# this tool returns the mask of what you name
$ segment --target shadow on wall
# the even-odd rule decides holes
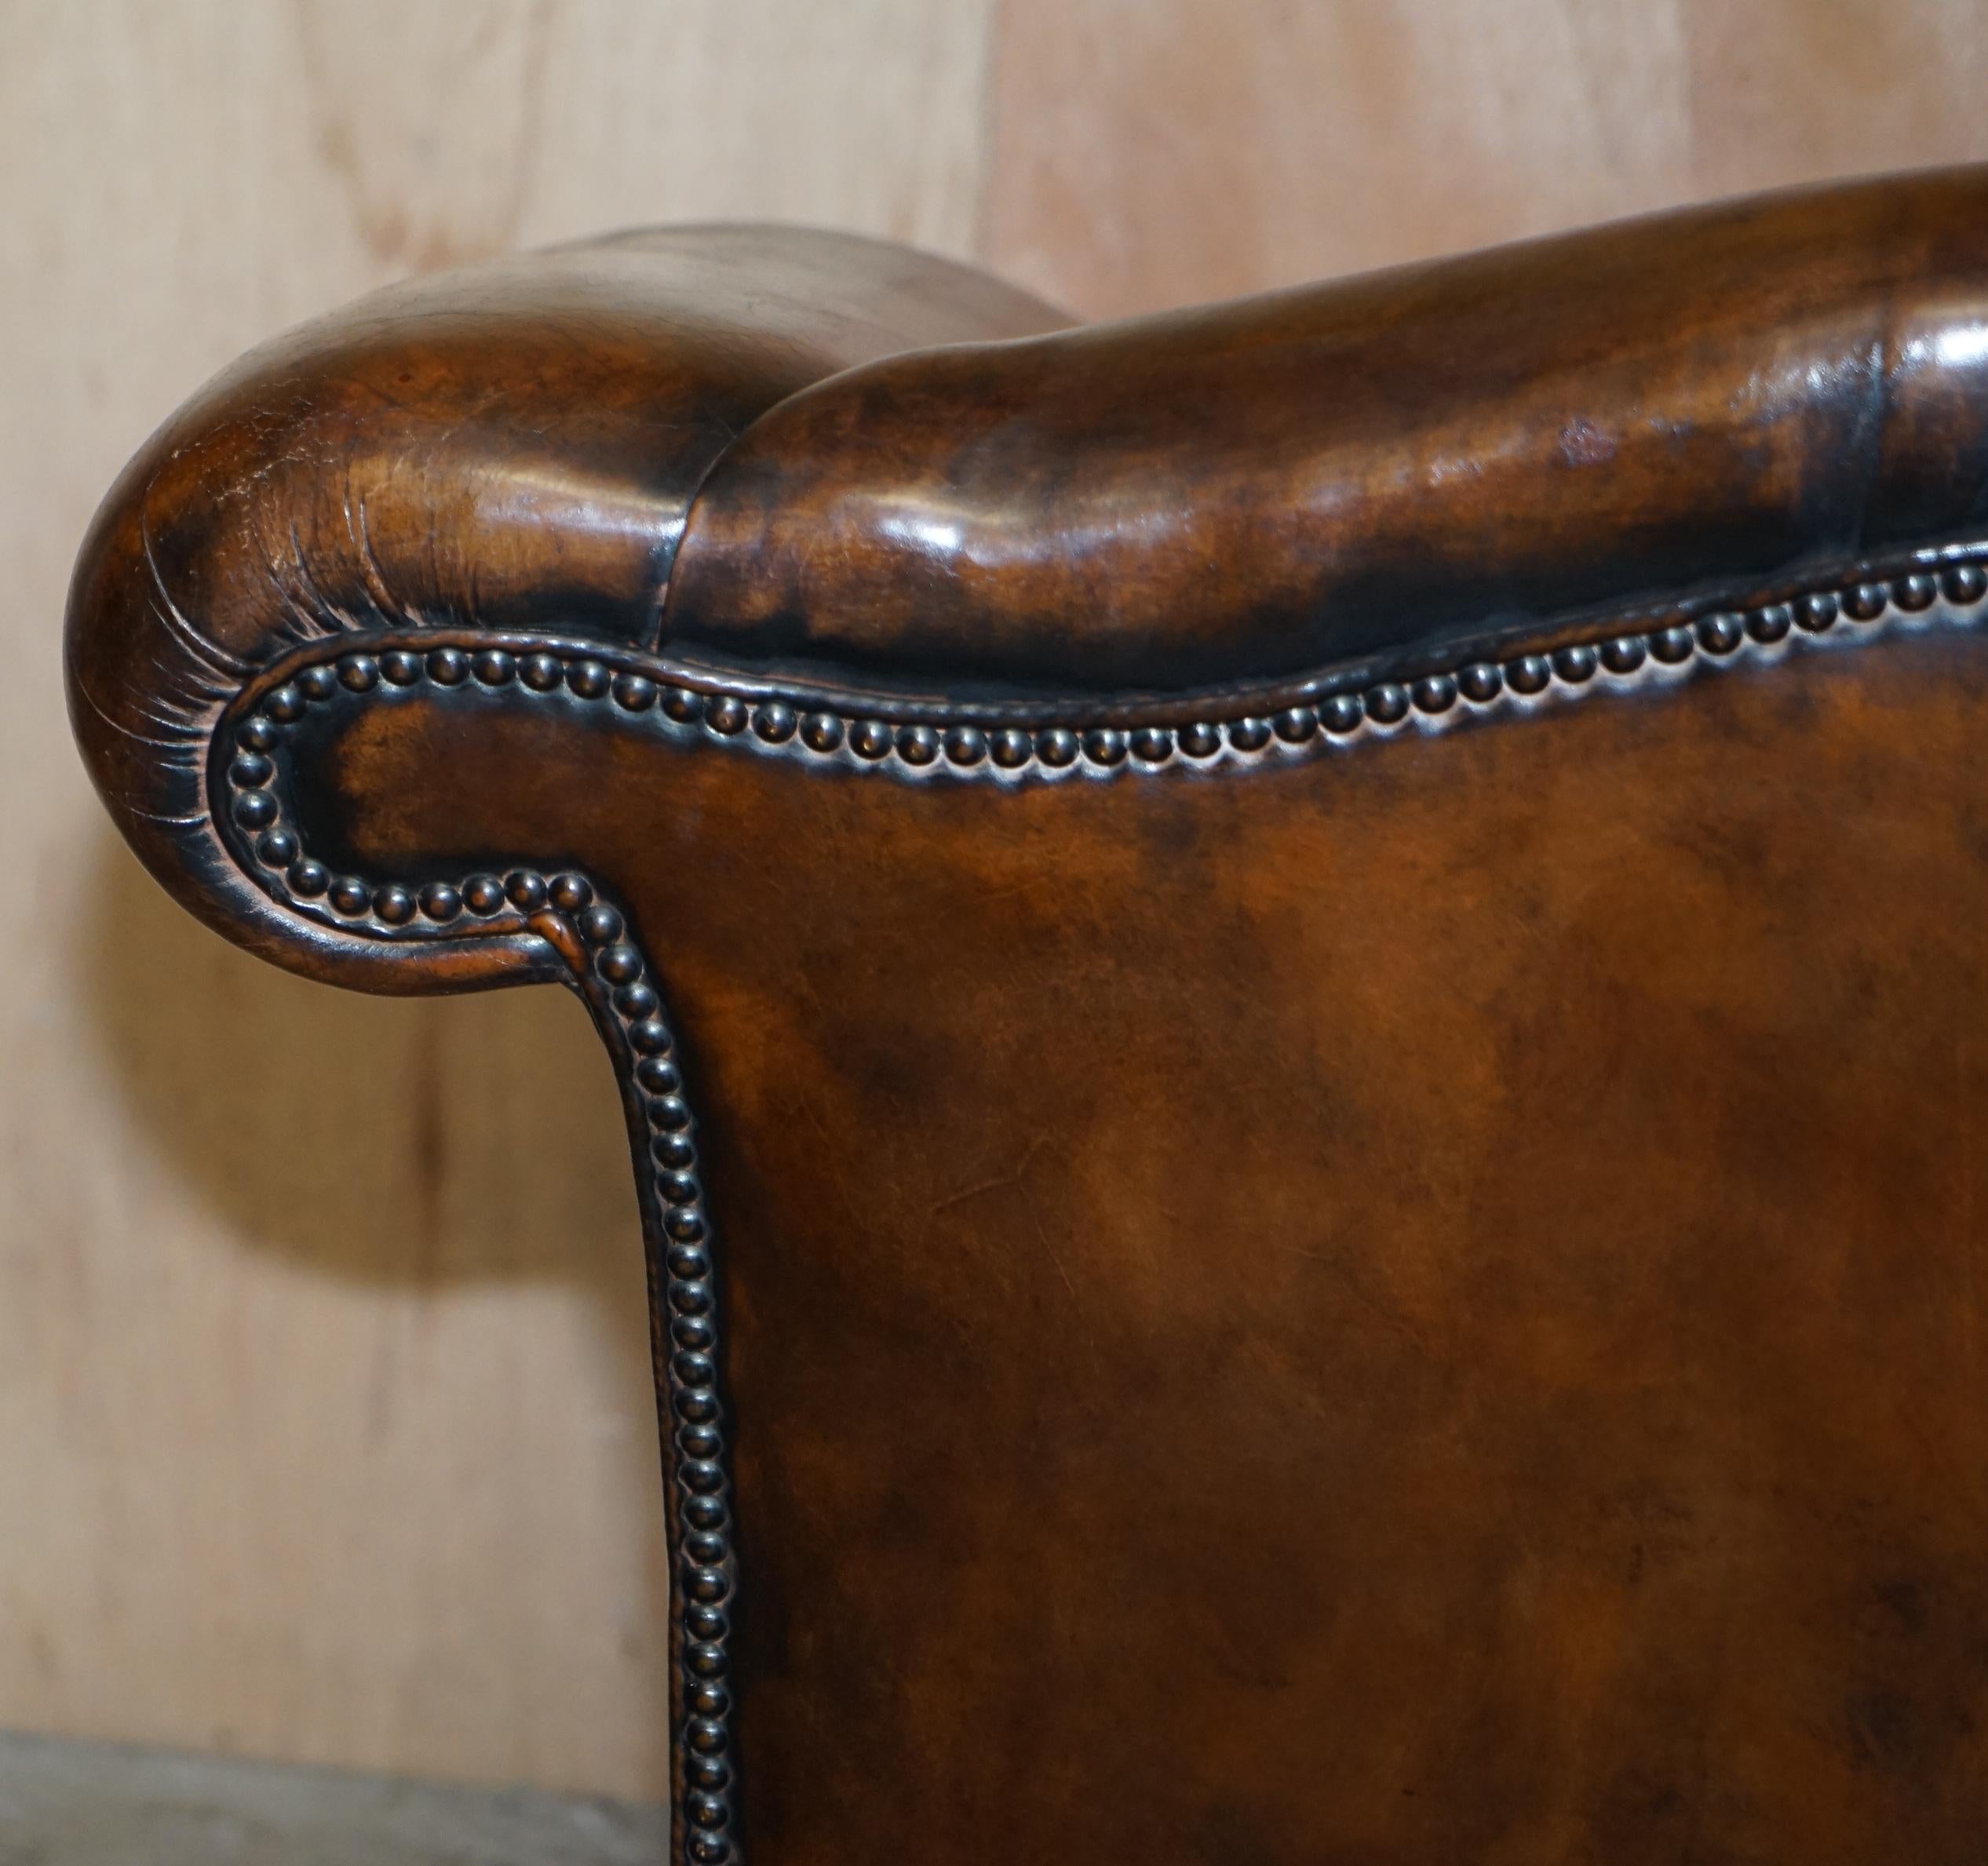
[[[582,1290],[595,1307],[605,1361],[591,1394],[637,1427],[622,1436],[628,1494],[661,1502],[640,1230],[620,1104],[608,1062],[579,1001],[557,987],[511,989],[450,999],[374,999],[292,976],[232,946],[172,902],[105,826],[91,868],[93,906],[73,956],[75,997],[146,1142],[239,1238],[325,1276],[412,1292],[493,1281],[558,1279]],[[646,1627],[658,1731],[667,1728],[667,1568],[657,1538],[642,1600],[627,1608]],[[667,1755],[657,1758],[655,1780],[667,1780]]]
[[[449,999],[379,999],[295,977],[233,947],[169,899],[107,828],[95,866],[96,909],[76,960],[79,989],[126,1097],[161,1153],[244,1238],[334,1276],[393,1285],[462,1278],[555,1277],[597,1288],[617,1313],[642,1308],[640,1234],[621,1113],[610,1068],[582,1006],[558,988],[516,989]]]

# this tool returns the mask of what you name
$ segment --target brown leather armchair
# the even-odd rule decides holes
[[[1988,170],[1970,169],[1738,202],[1239,303],[1089,328],[968,269],[852,238],[706,228],[590,242],[398,286],[257,352],[195,398],[110,494],[75,573],[67,661],[76,730],[109,809],[159,880],[228,938],[314,978],[389,993],[557,982],[586,1000],[620,1076],[646,1232],[674,1575],[677,1850],[691,1862],[1979,1862],[1988,1829]],[[336,1057],[286,1059],[301,1097],[335,1088]]]

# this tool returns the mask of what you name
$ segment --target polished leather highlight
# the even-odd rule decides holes
[[[169,880],[183,862],[171,832],[202,808],[195,764],[156,756],[156,742],[199,738],[219,695],[275,654],[328,632],[402,623],[542,627],[632,643],[651,636],[689,502],[709,466],[760,414],[801,388],[853,363],[910,347],[1049,329],[1061,315],[1022,293],[952,262],[869,239],[801,229],[713,227],[632,231],[396,285],[259,348],[217,377],[150,439],[106,499],[75,573],[68,681],[87,758],[149,866]]]
[[[1167,687],[1288,673],[1461,629],[1554,620],[1640,593],[1717,600],[1835,560],[1931,541],[1983,520],[1988,475],[1988,168],[1745,200],[1165,316],[881,359],[813,386],[770,411],[721,460],[698,495],[665,614],[664,639],[753,659],[794,659],[900,681]]]
[[[585,997],[620,1077],[645,1226],[672,1548],[674,1858],[685,1866],[1045,1866],[1057,1863],[1978,1866],[1988,1820],[1987,1201],[1988,803],[1979,749],[1988,731],[1986,170],[1731,205],[1236,306],[1045,337],[1054,315],[990,283],[868,246],[706,232],[542,257],[420,286],[250,360],[166,430],[113,492],[78,567],[67,650],[77,731],[113,815],[168,886],[232,938],[309,975],[407,992],[556,979]]]

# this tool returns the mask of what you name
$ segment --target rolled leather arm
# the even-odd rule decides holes
[[[1703,613],[1972,534],[1981,525],[1988,459],[1988,169],[1972,169],[1737,202],[1159,317],[881,358],[790,396],[724,453],[698,496],[665,610],[665,636],[750,658],[792,658],[888,678],[1124,691],[1285,676],[1414,643],[1613,610]]]
[[[1939,570],[1981,530],[1988,421],[1988,169],[1970,169],[1747,200],[1168,316],[1066,330],[1051,309],[965,268],[845,237],[719,228],[629,235],[451,273],[389,290],[255,352],[195,398],[138,456],[106,501],[77,567],[67,640],[71,702],[90,769],[133,846],[188,903],[281,961],[298,932],[220,860],[206,830],[209,739],[221,704],[279,659],[331,635],[432,627],[523,632],[664,652],[761,682],[784,675],[884,695],[1027,699],[1019,724],[1089,719],[1096,704],[1252,686],[1238,707],[1267,714],[1349,676],[1368,681],[1632,621],[1657,626],[1822,589]],[[537,948],[461,943],[450,960],[458,983]],[[399,984],[334,931],[312,958]]]
[[[1746,202],[1171,317],[1088,328],[966,270],[860,241],[709,229],[586,244],[398,288],[250,356],[167,425],[111,492],[77,567],[66,663],[78,738],[112,815],[154,873],[231,937],[308,975],[392,991],[556,979],[585,997],[618,1070],[645,1230],[671,1551],[674,1857],[691,1866],[1027,1862],[1790,1859],[1976,1866],[1988,1700],[1988,1399],[1980,1372],[1984,820],[1988,171],[1975,169]]]
[[[650,647],[691,500],[713,461],[764,412],[801,387],[861,361],[920,345],[1040,330],[1059,315],[1023,293],[947,261],[847,235],[723,227],[634,232],[462,269],[388,289],[262,346],[202,389],[145,445],[105,499],[80,553],[71,591],[65,660],[71,712],[86,761],[116,821],[151,871],[194,910],[269,957],[392,990],[460,986],[547,961],[535,939],[458,938],[446,957],[384,968],[367,942],[270,913],[263,889],[243,886],[211,825],[212,735],[224,708],[285,661],[320,658],[360,636],[429,632]]]

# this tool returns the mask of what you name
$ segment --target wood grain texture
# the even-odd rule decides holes
[[[282,977],[192,927],[119,847],[75,760],[60,697],[57,627],[70,563],[95,501],[145,432],[204,377],[270,333],[411,270],[624,223],[744,216],[826,222],[961,250],[974,228],[985,13],[978,4],[861,0],[826,10],[775,0],[531,5],[7,4],[0,7],[0,487],[1,636],[13,674],[0,691],[0,855],[31,887],[46,936],[20,941],[0,1003],[0,1725],[652,1797],[666,1784],[666,1588],[637,1224],[611,1077],[579,1007],[550,992],[425,1005],[376,1004]]]
[[[1361,270],[1732,192],[1869,170],[1972,159],[1988,151],[1988,134],[1969,100],[1988,60],[1988,13],[1977,0],[1774,0],[1738,9],[1708,0],[1659,0],[1629,8],[1594,0],[1523,0],[1490,9],[1467,0],[1324,5],[1297,0],[1003,0],[994,49],[985,256],[998,270],[1091,316],[1144,310]]]

